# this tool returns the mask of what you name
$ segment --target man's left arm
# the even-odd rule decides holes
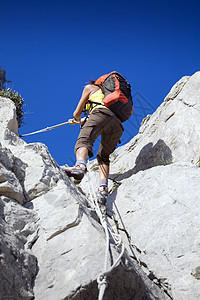
[[[73,114],[75,121],[79,121],[80,124],[81,116],[81,115],[86,103],[89,98],[91,91],[91,85],[86,85],[82,93],[81,99],[80,100]]]

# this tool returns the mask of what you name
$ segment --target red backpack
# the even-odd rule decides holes
[[[108,74],[104,75],[100,77],[95,81],[95,85],[98,85],[102,90],[105,96],[103,100],[103,104],[107,107],[123,122],[129,119],[132,114],[133,110],[133,103],[131,93],[131,86],[122,75],[115,71]]]

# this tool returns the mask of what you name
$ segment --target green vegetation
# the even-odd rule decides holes
[[[20,94],[17,92],[11,90],[13,89],[9,89],[5,90],[0,90],[0,96],[5,97],[11,99],[14,103],[16,107],[16,111],[17,117],[18,127],[21,127],[23,123],[23,119],[24,115],[23,109],[22,107],[24,103],[24,101]]]

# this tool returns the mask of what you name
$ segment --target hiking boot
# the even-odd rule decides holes
[[[97,196],[97,200],[101,209],[102,208],[104,209],[102,210],[106,210],[106,205],[108,193],[108,187],[106,186],[100,186],[98,189]]]
[[[80,181],[82,180],[87,170],[86,166],[83,164],[78,164],[73,167],[71,167],[63,168],[63,169],[67,175],[69,177],[73,177],[75,180]]]

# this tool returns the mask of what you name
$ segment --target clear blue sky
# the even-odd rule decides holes
[[[199,70],[200,52],[200,1],[156,1],[134,1],[122,0],[84,1],[42,0],[16,1],[0,1],[1,18],[0,65],[6,69],[8,80],[12,80],[15,90],[19,92],[27,105],[24,109],[27,113],[24,120],[25,124],[20,130],[20,134],[27,133],[66,121],[70,118],[80,98],[82,89],[89,79],[96,79],[101,75],[115,70],[123,74],[131,84],[135,107],[134,113],[130,121],[125,122],[125,133],[121,143],[126,142],[137,133],[138,124],[147,113],[151,113],[160,105],[174,83],[185,75],[190,75]],[[60,165],[67,163],[72,166],[74,158],[73,149],[80,127],[67,125],[51,131],[24,138],[25,142],[42,142],[47,145],[52,155]]]

